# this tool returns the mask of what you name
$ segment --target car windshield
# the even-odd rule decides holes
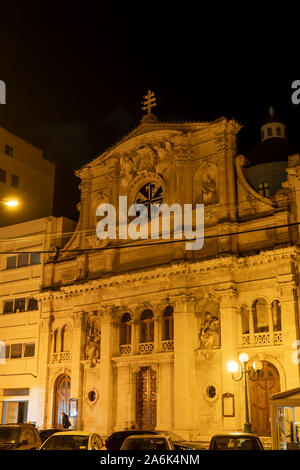
[[[260,450],[259,444],[256,438],[252,437],[231,437],[221,436],[216,438],[215,438],[212,446],[212,450]]]
[[[162,431],[161,434],[162,434],[169,437],[172,441],[173,442],[185,441],[184,440],[184,439],[178,435],[172,432],[164,431]]]
[[[42,445],[42,450],[87,450],[88,446],[88,436],[84,435],[53,435]]]
[[[166,450],[168,449],[168,445],[166,439],[153,437],[154,438],[134,438],[128,439],[125,443],[123,447],[124,450]]]
[[[0,427],[0,443],[8,443],[13,444],[17,441],[19,433],[19,430],[17,429],[5,427]]]

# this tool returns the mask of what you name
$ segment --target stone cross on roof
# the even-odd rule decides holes
[[[147,95],[144,96],[144,100],[142,103],[142,109],[146,111],[148,115],[151,114],[151,109],[156,106],[156,100],[154,92],[153,92],[150,90],[149,89]]]

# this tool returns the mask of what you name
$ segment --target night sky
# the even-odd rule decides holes
[[[244,126],[239,136],[239,151],[243,153],[260,141],[260,127],[271,105],[287,125],[288,140],[300,144],[299,122],[300,107],[291,103],[291,84],[299,75],[283,77],[278,56],[275,69],[271,62],[263,61],[263,68],[259,59],[262,53],[262,44],[243,44],[244,24],[232,29],[225,22],[226,28],[220,30],[215,16],[197,13],[191,4],[169,3],[169,8],[163,8],[164,3],[147,3],[139,2],[138,6],[132,2],[76,2],[60,1],[26,2],[1,1],[0,11],[0,79],[5,81],[7,89],[7,104],[0,107],[0,125],[44,150],[46,157],[57,162],[54,215],[77,218],[76,204],[79,200],[78,181],[73,171],[82,166],[136,127],[143,115],[139,104],[149,88],[155,92],[158,106],[153,111],[161,121],[210,121],[222,116],[236,119]]]

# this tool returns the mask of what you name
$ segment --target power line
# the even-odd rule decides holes
[[[138,247],[138,248],[150,246],[165,245],[173,243],[182,243],[195,242],[195,239],[181,239],[161,241],[156,241],[153,238],[151,243],[144,243],[121,245],[111,245],[102,247],[90,248],[79,248],[70,250],[70,249],[67,250],[59,249],[55,251],[53,250],[46,250],[32,251],[28,250],[12,251],[0,251],[0,254],[25,254],[40,253],[45,254],[50,253],[54,254],[67,253],[90,252],[96,252],[106,250],[120,249],[133,248]],[[274,230],[283,228],[287,227],[291,227],[300,225],[300,222],[291,223],[274,226],[264,227],[237,232],[231,232],[219,234],[204,236],[204,240],[208,239],[224,237],[235,236],[267,230]]]

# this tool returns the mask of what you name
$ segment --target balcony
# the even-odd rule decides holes
[[[66,351],[64,352],[52,353],[51,359],[51,363],[59,363],[69,361],[71,360],[71,353],[70,351]]]
[[[141,354],[145,354],[152,353],[154,350],[154,342],[146,342],[144,343],[140,343],[139,346],[139,353]]]
[[[270,345],[281,345],[282,343],[282,331],[272,332],[274,333],[267,332],[255,333],[251,335],[249,334],[243,334],[242,337],[242,345],[245,347],[261,346]]]

